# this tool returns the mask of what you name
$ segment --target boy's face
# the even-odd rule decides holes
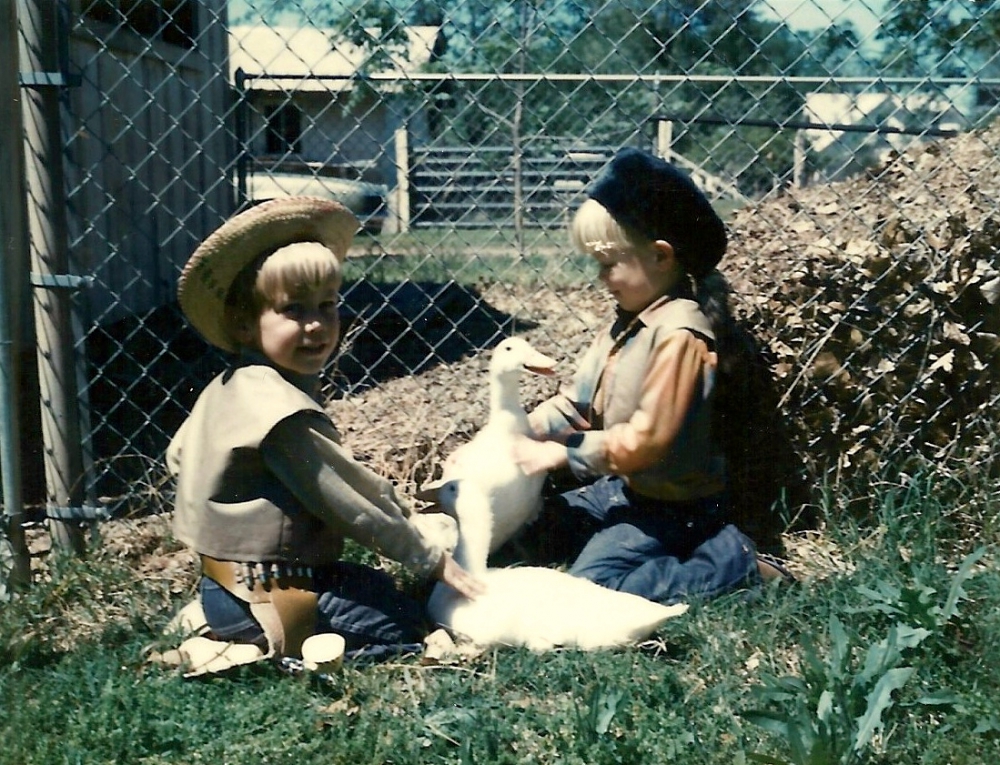
[[[672,249],[666,242],[655,242],[645,249],[613,249],[595,253],[594,257],[600,266],[599,279],[622,309],[629,312],[639,312],[668,291],[676,281],[676,264]]]
[[[265,307],[252,329],[252,345],[257,348],[278,367],[296,373],[310,375],[319,373],[334,350],[339,339],[340,327],[338,310],[339,296],[339,284],[332,282],[318,288],[301,290]]]

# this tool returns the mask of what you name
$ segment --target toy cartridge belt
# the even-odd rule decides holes
[[[219,560],[206,555],[201,555],[202,573],[245,602],[252,603],[271,602],[274,591],[293,590],[315,591],[313,567],[280,562],[254,563]]]

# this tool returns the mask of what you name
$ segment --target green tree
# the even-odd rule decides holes
[[[996,51],[1000,45],[1000,9],[996,2],[967,0],[910,0],[890,5],[889,12],[882,22],[877,37],[887,43],[882,64],[887,72],[912,76],[962,77],[976,74],[985,65],[994,60]]]
[[[652,141],[654,117],[672,116],[680,119],[675,149],[719,175],[737,178],[748,194],[764,189],[791,173],[793,136],[786,131],[737,123],[743,120],[784,122],[797,119],[806,94],[783,78],[826,72],[829,65],[845,66],[857,37],[849,26],[819,30],[808,40],[760,14],[758,0],[666,0],[652,4],[645,0],[439,0],[362,0],[353,3],[324,0],[275,0],[270,13],[283,13],[294,7],[312,23],[333,26],[370,51],[374,64],[407,23],[439,25],[447,42],[435,67],[447,72],[495,74],[502,77],[463,83],[445,81],[427,86],[426,94],[438,140],[446,144],[514,146],[513,153],[499,159],[507,167],[518,162],[528,144],[554,141],[614,145]],[[728,76],[781,76],[777,82],[732,81]],[[598,75],[642,75],[631,82],[607,82]],[[594,79],[564,81],[555,74],[595,75]],[[698,121],[708,116],[731,124],[713,125]],[[548,74],[550,78],[517,78],[523,74]],[[703,75],[714,78],[709,81],[691,80]]]
[[[575,45],[579,60],[593,60],[604,50],[600,65],[615,72],[714,77],[709,81],[690,80],[666,81],[658,88],[635,100],[633,129],[643,130],[641,122],[649,114],[672,117],[680,123],[674,149],[719,175],[737,178],[748,194],[768,187],[791,172],[792,155],[791,138],[768,127],[738,126],[741,120],[784,122],[797,117],[805,95],[787,83],[754,83],[726,80],[728,76],[791,75],[815,71],[819,65],[807,56],[803,43],[784,25],[761,18],[755,0],[721,0],[711,3],[683,0],[653,4],[628,0],[614,3],[596,3],[592,24],[580,35]],[[628,100],[618,102],[619,114],[607,113],[608,119],[627,119]],[[730,124],[711,125],[701,121],[708,118]]]

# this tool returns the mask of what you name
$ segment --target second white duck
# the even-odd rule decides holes
[[[689,607],[685,604],[665,606],[632,594],[615,591],[558,570],[538,567],[487,568],[486,561],[490,545],[492,514],[488,499],[475,483],[462,480],[450,480],[438,489],[438,499],[443,508],[454,515],[458,521],[459,537],[454,556],[456,561],[485,584],[487,592],[472,600],[465,598],[443,583],[436,584],[428,604],[428,612],[433,619],[459,637],[478,646],[500,645],[523,646],[540,652],[562,646],[589,650],[630,644],[646,638],[668,619],[684,613]]]

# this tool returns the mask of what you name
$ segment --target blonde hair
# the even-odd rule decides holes
[[[339,287],[342,275],[339,259],[323,245],[312,242],[299,242],[280,248],[264,259],[259,268],[254,285],[254,292],[264,301],[264,305],[271,305],[288,296],[304,290],[316,289],[332,282]]]
[[[595,255],[612,249],[633,248],[641,248],[652,241],[633,229],[618,222],[605,207],[594,199],[586,199],[577,210],[569,226],[569,235],[572,246],[584,254]]]
[[[224,318],[226,331],[234,338],[240,337],[239,328],[258,317],[265,308],[275,305],[300,291],[316,289],[333,282],[339,289],[342,279],[342,270],[340,260],[331,250],[316,242],[297,242],[261,254],[238,274],[227,293]]]

